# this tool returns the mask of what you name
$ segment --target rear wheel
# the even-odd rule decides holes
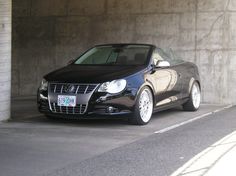
[[[153,112],[153,98],[152,93],[150,89],[151,88],[145,87],[143,88],[142,88],[138,96],[135,106],[134,114],[133,115],[130,119],[130,122],[133,124],[139,125],[143,125],[147,124],[150,120]]]
[[[201,100],[201,92],[199,84],[195,81],[192,86],[189,99],[184,105],[183,103],[183,109],[187,111],[195,111],[199,109]]]

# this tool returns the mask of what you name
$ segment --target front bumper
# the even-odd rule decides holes
[[[46,91],[38,90],[37,103],[39,112],[40,112],[47,115],[56,116],[60,117],[71,116],[75,117],[99,115],[119,115],[128,114],[132,113],[134,107],[135,101],[135,97],[136,91],[132,90],[128,88],[122,93],[117,95],[113,95],[106,93],[101,93],[97,92],[97,88],[89,94],[76,94],[77,100],[78,98],[78,103],[76,107],[78,110],[64,107],[58,107],[57,104],[57,95],[61,94],[65,95],[65,93],[54,93],[55,94],[50,93],[50,87],[48,91]],[[86,104],[86,108],[82,109],[81,110],[83,103]],[[80,100],[82,100],[82,104],[80,104]]]

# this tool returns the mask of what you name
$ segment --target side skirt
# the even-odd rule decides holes
[[[189,98],[186,98],[173,102],[163,105],[154,107],[154,108],[153,112],[158,112],[169,109],[180,106],[181,105],[185,103],[189,100]]]

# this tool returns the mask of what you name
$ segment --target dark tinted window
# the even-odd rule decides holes
[[[122,46],[101,46],[93,48],[80,57],[74,64],[85,65],[144,65],[147,61],[148,54],[150,50],[150,46],[140,45],[126,45]]]

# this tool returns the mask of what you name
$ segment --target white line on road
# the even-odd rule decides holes
[[[168,127],[155,132],[153,133],[158,134],[164,133],[166,132],[179,127],[190,123],[194,121],[198,120],[210,115],[224,110],[227,109],[231,108],[234,105],[228,105],[228,106],[214,110],[214,111],[207,113],[204,114],[193,118],[189,120],[185,121],[182,122]]]
[[[224,176],[222,175],[231,176],[235,176],[235,172],[236,152],[236,131],[235,131],[221,139],[198,154],[196,155],[188,161],[182,166],[173,173],[170,175],[173,176]]]

